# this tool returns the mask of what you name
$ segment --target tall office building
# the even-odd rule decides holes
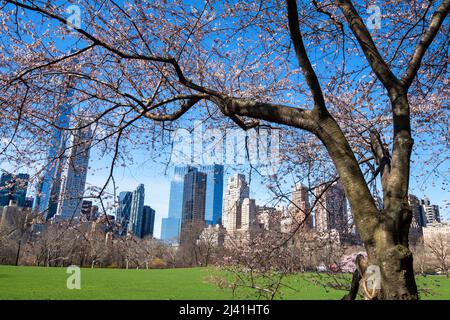
[[[256,213],[259,225],[259,228],[262,232],[263,230],[270,231],[281,231],[281,224],[283,220],[283,212],[274,207],[262,206],[256,206]],[[291,220],[287,224],[291,225]]]
[[[218,165],[214,164],[216,165],[202,166],[199,171],[206,173],[207,177],[206,187],[205,210],[205,221],[207,225],[212,225],[221,224],[222,212],[223,190],[223,185],[224,169],[223,165]]]
[[[98,210],[98,206],[95,205],[94,206],[92,201],[84,200],[82,201],[81,214],[80,218],[84,221],[95,221],[97,218]]]
[[[30,178],[28,174],[20,173],[16,175],[7,173],[3,173],[0,178],[0,206],[8,206],[11,200],[15,202],[20,207],[27,207],[27,200],[26,195],[28,187],[29,178]]]
[[[426,196],[424,199],[420,200],[420,203],[422,207],[422,209],[426,218],[426,223],[428,224],[438,222],[440,222],[440,219],[439,206],[431,204],[429,199]]]
[[[421,200],[416,196],[412,194],[409,194],[408,199],[409,204],[411,208],[413,216],[412,217],[412,224],[422,227],[425,227],[427,222],[427,218],[426,217],[421,204]]]
[[[92,201],[87,200],[83,200],[81,206],[81,214],[80,218],[85,221],[89,221],[93,203],[92,202]]]
[[[55,126],[51,128],[49,146],[47,157],[47,163],[39,180],[36,187],[36,194],[33,205],[33,211],[40,213],[48,220],[56,214],[58,205],[58,198],[60,193],[61,183],[61,179],[68,136],[61,128],[67,128],[69,125],[72,106],[68,103],[63,103],[58,108],[55,121]],[[65,96],[70,97],[74,94],[70,89]]]
[[[227,187],[224,195],[223,202],[222,222],[228,233],[232,233],[236,231],[241,228],[242,218],[242,204],[244,199],[249,197],[249,186],[248,186],[244,175],[240,174],[235,174],[229,178]]]
[[[251,232],[258,231],[259,227],[259,223],[257,217],[257,211],[255,201],[254,199],[246,198],[242,201],[241,207],[241,211],[240,226],[239,230],[245,232]]]
[[[184,176],[183,202],[181,228],[180,243],[185,243],[187,239],[196,238],[201,230],[203,230],[205,221],[205,209],[206,185],[207,175],[204,173],[199,171],[195,167]]]
[[[116,220],[118,224],[120,224],[121,228],[119,231],[120,236],[121,235],[125,234],[128,229],[128,225],[130,217],[131,211],[132,196],[132,192],[126,191],[122,192],[120,192],[118,198],[118,207],[116,213]]]
[[[156,216],[155,210],[153,209],[149,206],[144,206],[143,213],[143,220],[142,224],[141,233],[140,235],[142,238],[148,236],[153,236],[154,232],[155,214]]]
[[[294,227],[301,223],[304,228],[309,229],[313,229],[313,221],[309,199],[308,193],[308,189],[305,185],[301,184],[297,184],[294,189],[292,193],[292,197],[291,202],[292,202],[289,208],[289,212],[292,218],[293,226]],[[307,213],[309,215],[307,218]]]
[[[129,231],[136,235],[140,237],[141,235],[143,220],[144,207],[145,189],[143,184],[140,184],[137,189],[133,191],[132,198],[130,216],[128,227],[128,231]]]
[[[412,219],[410,228],[409,233],[409,243],[415,244],[423,235],[423,227],[426,226],[426,218],[422,209],[422,206],[420,205],[420,201],[415,195],[409,194],[408,199],[409,203],[412,213]]]
[[[0,230],[4,227],[13,227],[10,231],[14,232],[19,227],[24,226],[26,222],[30,219],[31,208],[27,207],[20,207],[13,199],[9,204],[5,206],[0,206]]]
[[[343,187],[339,182],[334,183],[324,191],[326,186],[316,189],[316,196],[320,197],[318,201],[315,214],[316,222],[316,229],[319,231],[326,231],[337,230],[340,235],[346,235],[348,232],[348,220],[346,199]]]
[[[179,241],[183,204],[184,180],[184,176],[190,171],[194,168],[190,166],[180,166],[174,168],[174,174],[173,178],[171,182],[169,204],[168,213],[168,217],[162,219],[161,234],[161,240],[167,243],[173,244],[177,244]]]
[[[92,131],[90,127],[83,127],[85,123],[80,121],[78,124],[79,129],[71,132],[69,153],[67,158],[65,160],[61,182],[61,189],[58,200],[59,202],[56,214],[62,219],[66,220],[73,219],[78,219],[80,216],[84,192],[89,161],[90,149],[92,141]]]

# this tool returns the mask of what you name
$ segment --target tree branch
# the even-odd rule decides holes
[[[336,0],[337,5],[343,13],[352,31],[361,47],[366,58],[377,77],[383,84],[388,90],[401,83],[392,72],[390,68],[382,57],[375,44],[366,26],[350,0]]]
[[[316,125],[316,121],[314,120],[310,111],[303,109],[297,108],[276,104],[243,99],[224,97],[221,100],[214,97],[209,98],[220,107],[225,115],[229,116],[233,114],[271,122],[283,125],[291,126],[303,129],[312,132],[314,132]]]
[[[441,26],[448,14],[450,10],[450,0],[443,0],[441,4],[433,15],[428,29],[422,37],[417,45],[409,63],[406,72],[402,78],[402,82],[406,88],[410,87],[420,67],[423,58],[427,50],[432,42],[436,36]]]
[[[319,81],[310,61],[305,48],[299,25],[298,10],[296,0],[287,0],[288,22],[291,37],[295,50],[297,59],[305,77],[307,83],[313,96],[315,109],[319,111],[319,115],[328,115],[328,112],[326,108],[322,90]]]

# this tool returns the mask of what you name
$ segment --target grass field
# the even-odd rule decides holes
[[[216,275],[218,270],[201,268],[183,269],[147,270],[99,269],[81,269],[81,290],[69,290],[66,286],[68,275],[65,268],[51,268],[0,266],[0,299],[106,299],[195,299],[216,300],[232,298],[231,292],[217,287],[208,280],[211,275]],[[305,279],[306,274],[299,274],[286,279],[291,289],[285,289],[283,299],[338,299],[343,296],[344,291],[329,289],[313,284]],[[426,277],[418,277],[419,288],[432,292],[427,295],[422,294],[422,299],[443,299],[450,300],[450,279],[440,276],[430,276]]]

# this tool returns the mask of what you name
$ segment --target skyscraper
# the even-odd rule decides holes
[[[348,222],[346,198],[343,188],[340,182],[335,182],[325,190],[326,186],[321,187],[316,190],[316,196],[320,197],[318,201],[315,214],[316,222],[316,227],[318,231],[330,231],[334,229],[338,231],[340,235],[346,235],[348,230]]]
[[[422,209],[426,218],[426,223],[428,224],[438,222],[440,222],[439,206],[431,204],[429,199],[426,196],[424,199],[420,200],[420,203],[422,207]]]
[[[130,216],[128,227],[128,231],[130,231],[134,234],[140,237],[141,235],[143,220],[144,207],[145,189],[143,184],[139,184],[139,186],[133,191],[132,198]]]
[[[168,213],[168,217],[162,219],[161,234],[161,239],[167,243],[175,244],[179,242],[183,204],[184,180],[184,176],[190,171],[194,168],[190,166],[180,166],[174,168],[174,175],[171,183],[170,192],[169,206]]]
[[[183,203],[181,227],[180,243],[185,243],[188,238],[196,238],[200,234],[195,234],[203,230],[205,221],[205,208],[206,186],[206,174],[197,170],[196,168],[195,167],[184,176]]]
[[[206,173],[207,177],[206,187],[205,210],[205,220],[206,224],[211,225],[221,224],[222,212],[223,190],[223,181],[224,169],[223,165],[211,165],[207,166],[202,166],[199,171]]]
[[[118,198],[118,207],[116,213],[116,220],[121,226],[121,230],[119,230],[119,234],[122,235],[128,230],[128,225],[130,217],[131,211],[132,196],[132,192],[126,191],[122,192],[120,192]]]
[[[310,211],[311,210],[308,193],[308,189],[305,185],[301,184],[297,184],[292,194],[291,204],[289,208],[289,212],[292,217],[293,223],[293,227],[295,227],[300,223],[307,229],[313,229],[313,222],[312,215]],[[307,213],[310,215],[306,218]]]
[[[244,199],[249,197],[249,187],[245,179],[245,176],[241,174],[235,174],[229,178],[227,187],[224,195],[223,204],[223,209],[222,218],[223,224],[227,231],[227,232],[232,233],[236,231],[241,228],[242,218],[242,204]]]
[[[33,211],[43,214],[47,221],[56,214],[58,205],[58,198],[60,193],[62,169],[64,161],[64,156],[67,140],[67,135],[62,128],[67,128],[69,125],[72,106],[68,103],[63,103],[58,108],[55,122],[55,126],[51,128],[49,147],[47,157],[47,163],[37,184],[36,190],[36,194],[33,205]],[[74,94],[70,89],[65,96],[70,97]]]
[[[246,198],[242,200],[241,210],[240,227],[240,231],[248,232],[252,232],[257,230],[259,226],[256,214],[257,213],[256,208],[255,199]]]
[[[79,129],[71,132],[69,154],[64,164],[63,171],[61,189],[59,196],[59,202],[57,211],[57,215],[63,219],[78,219],[80,215],[85,186],[89,160],[90,150],[92,139],[92,132],[90,126],[84,127],[85,122],[80,121],[78,124]]]
[[[98,207],[97,205],[93,205],[93,201],[83,200],[82,203],[81,213],[81,217],[80,218],[84,221],[95,221],[97,218],[98,211]]]
[[[83,220],[88,221],[90,220],[90,216],[92,208],[92,201],[87,200],[83,200],[81,206],[81,216],[80,216]]]
[[[260,230],[271,231],[281,231],[281,225],[283,216],[283,211],[277,210],[277,208],[265,206],[256,206],[256,212]],[[289,228],[292,223],[291,219],[289,222]]]
[[[420,201],[415,195],[409,194],[408,199],[409,203],[412,213],[412,219],[410,228],[409,233],[409,243],[415,244],[423,235],[423,227],[426,226],[426,218],[422,209],[422,206],[420,205]]]
[[[140,235],[142,238],[148,236],[153,236],[154,232],[155,214],[155,210],[153,209],[149,206],[144,206],[143,213],[143,219],[141,231],[141,235]]]
[[[29,178],[29,174],[20,173],[16,175],[11,174],[7,173],[2,173],[0,180],[0,206],[5,206],[9,205],[11,199],[12,200],[17,203],[17,206],[22,207],[26,207],[27,202],[26,195],[28,187]]]

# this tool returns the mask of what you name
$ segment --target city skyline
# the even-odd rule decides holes
[[[152,191],[146,190],[145,199],[145,205],[151,205],[156,211],[154,227],[154,236],[157,238],[161,238],[161,227],[162,221],[168,214],[170,186],[171,180],[170,175],[155,175],[152,177],[147,177],[146,181],[154,181],[154,184],[147,184],[153,186]],[[134,181],[141,181],[135,178],[131,179],[129,177],[125,179],[118,179],[117,184],[121,190],[126,189],[132,190],[139,184]],[[450,220],[448,213],[446,215],[447,207],[440,205],[444,202],[439,203],[432,200],[431,203],[439,205],[442,222]],[[257,204],[263,204],[270,201],[260,200],[265,198],[260,196],[261,192],[257,189],[255,193],[255,188],[251,188],[251,197],[256,199]],[[235,170],[229,173],[224,169],[224,181],[234,174]],[[30,184],[27,194],[28,199],[31,194],[32,187]],[[258,186],[259,182],[255,179],[252,179],[252,184]],[[423,196],[410,192],[420,198],[427,198],[428,195]],[[87,185],[89,185],[89,174],[87,180]],[[130,186],[130,187],[125,188],[126,184]],[[227,186],[224,182],[224,188]],[[428,198],[433,199],[432,197],[428,197]]]

